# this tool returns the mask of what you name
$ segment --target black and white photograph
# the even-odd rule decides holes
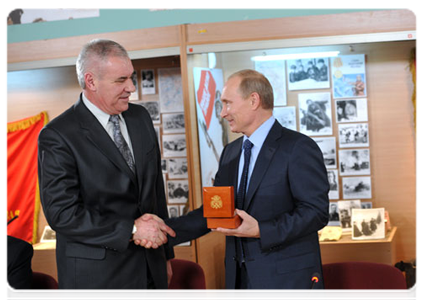
[[[326,168],[336,168],[337,166],[336,151],[336,138],[334,137],[321,137],[317,138],[313,138],[313,139],[319,147],[323,155],[324,161]]]
[[[160,150],[161,150],[161,142],[160,135],[161,137],[160,132],[160,126],[154,126],[154,128],[156,135]]]
[[[309,58],[307,59],[303,59],[287,60],[288,84],[288,89],[292,90],[321,89],[330,87],[329,74],[329,58]]]
[[[181,71],[180,68],[164,68],[162,69],[158,69],[158,81],[160,104],[160,109],[161,113],[180,112],[184,112],[182,89]]]
[[[185,124],[184,113],[174,113],[170,114],[162,114],[162,120],[163,132],[164,134],[173,133],[184,133],[185,131]]]
[[[385,238],[385,221],[384,223],[385,216],[385,212],[384,208],[374,208],[370,209],[352,209],[352,221],[353,225],[352,238],[354,240],[381,239]]]
[[[346,201],[344,200],[340,200],[342,201],[338,201],[338,205],[340,220],[341,226],[343,230],[343,232],[351,232],[352,228],[352,209],[361,207],[361,201],[359,200],[350,200]]]
[[[276,120],[284,127],[292,130],[297,131],[296,109],[296,107],[294,106],[287,106],[285,107],[274,107],[273,112],[273,114]]]
[[[370,149],[345,149],[343,150],[339,150],[339,168],[341,176],[350,175],[370,175]]]
[[[185,134],[177,134],[173,135],[162,135],[162,139],[163,147],[162,145],[163,157],[169,158],[167,157],[186,157],[186,141]]]
[[[188,204],[181,204],[183,205],[179,205],[179,210],[180,216],[182,216],[187,215],[189,211],[190,211],[189,206]]]
[[[170,158],[166,161],[168,161],[168,173],[169,179],[179,179],[188,178],[188,173],[187,158]]]
[[[366,202],[361,202],[361,209],[370,209],[374,206],[373,205],[371,201],[364,201]]]
[[[369,132],[367,123],[359,123],[355,124],[338,124],[339,146],[340,148],[359,147],[369,147]]]
[[[268,60],[264,61],[255,61],[255,70],[261,73],[268,79],[270,83],[273,88],[274,102],[274,106],[283,106],[287,105],[286,77],[285,64],[285,60]]]
[[[343,195],[343,199],[372,199],[371,186],[371,176],[361,176],[359,177],[343,177],[342,179]]]
[[[45,226],[42,234],[40,242],[42,243],[49,242],[55,242],[56,240],[56,232],[49,226]]]
[[[366,98],[360,98],[356,99],[335,100],[336,112],[336,119],[337,123],[356,122],[361,122],[368,121],[367,100]]]
[[[340,226],[341,224],[340,220],[340,216],[339,212],[338,203],[334,202],[330,202],[329,205],[329,221],[327,225],[328,226]]]
[[[335,170],[327,170],[327,173],[330,190],[329,188],[329,199],[339,199],[339,187],[338,170],[334,169]]]
[[[140,101],[135,104],[139,104],[145,107],[149,113],[151,117],[153,124],[159,124],[161,123],[160,110],[160,106],[159,101]]]
[[[141,88],[142,94],[142,95],[155,94],[156,92],[155,83],[155,79],[154,70],[141,70],[141,78],[142,76],[141,84],[142,90]]]
[[[168,208],[168,212],[169,218],[176,218],[180,216],[180,210],[179,205],[168,205],[167,208]]]
[[[331,102],[331,98],[330,93],[311,93],[309,94],[299,94],[298,96],[300,117],[300,132],[307,135],[311,136],[326,135],[332,135],[332,121]]]
[[[132,75],[132,80],[134,85],[136,89],[135,92],[131,93],[130,97],[129,98],[130,101],[134,101],[139,100],[139,96],[138,81],[138,72],[136,71],[134,71]]]
[[[161,165],[162,173],[168,173],[168,160],[166,159],[161,159]]]
[[[188,199],[189,190],[188,189],[188,180],[168,180],[167,182],[168,202],[173,204],[176,203],[187,203]]]

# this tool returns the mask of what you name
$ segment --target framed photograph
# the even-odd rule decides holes
[[[338,170],[334,169],[336,170],[327,170],[327,174],[330,188],[329,193],[329,199],[339,199],[339,187]]]
[[[189,210],[190,212],[189,205],[187,204],[182,204],[184,205],[179,205],[180,212],[180,216],[184,216],[184,215],[188,214]]]
[[[297,131],[296,109],[296,107],[294,106],[287,106],[285,107],[274,107],[273,112],[273,114],[276,120],[284,127],[292,130]]]
[[[372,199],[371,186],[371,176],[363,176],[361,177],[342,177],[343,195],[343,199],[355,199],[359,198],[364,199]]]
[[[307,135],[311,136],[324,135],[332,135],[332,121],[331,102],[331,98],[330,93],[311,93],[309,94],[299,94],[298,96],[300,116],[300,132]]]
[[[326,168],[336,168],[337,166],[336,153],[336,138],[334,137],[321,137],[317,138],[313,138],[313,139],[319,147],[323,155],[324,161]]]
[[[163,69],[158,69],[158,76],[159,94],[161,109],[161,113],[178,112],[183,112],[184,110],[183,104],[182,87],[181,73],[180,68],[165,68]]]
[[[365,64],[365,54],[357,54],[355,55],[342,55],[331,59],[332,85],[334,98],[367,97]]]
[[[340,217],[339,212],[338,203],[334,202],[330,202],[329,205],[329,221],[327,225],[328,226],[339,226],[341,225],[340,221]]]
[[[370,149],[347,149],[345,150],[339,150],[339,168],[341,176],[350,175],[370,175]]]
[[[162,120],[163,132],[164,134],[173,133],[185,133],[185,126],[184,113],[173,113],[171,114],[162,114]]]
[[[161,137],[160,132],[160,126],[154,126],[154,128],[157,139],[159,146],[160,151],[161,149],[161,142],[160,135]]]
[[[168,160],[166,159],[161,159],[161,165],[162,173],[168,173]]]
[[[340,148],[357,147],[369,147],[369,132],[367,123],[359,123],[355,124],[338,124],[339,146]]]
[[[366,202],[361,202],[361,209],[371,209],[372,207],[372,202],[368,201]]]
[[[170,158],[166,161],[168,161],[168,173],[169,179],[177,179],[188,178],[188,173],[187,158]]]
[[[336,109],[336,119],[337,123],[356,122],[361,122],[368,121],[367,100],[366,98],[356,98],[358,99],[338,100],[335,101]]]
[[[139,100],[139,96],[138,81],[138,72],[136,71],[134,71],[132,75],[132,80],[134,85],[136,89],[135,92],[131,93],[130,97],[129,98],[130,101],[134,101]]]
[[[274,100],[274,106],[283,106],[287,105],[286,82],[285,60],[272,60],[270,61],[255,61],[255,70],[261,73],[268,79],[270,83],[273,88]]]
[[[154,70],[141,70],[141,78],[142,76],[141,87],[142,95],[153,94],[157,93],[156,92],[155,83],[155,77]]]
[[[352,209],[361,207],[361,201],[359,200],[348,200],[350,201],[340,200],[342,201],[338,201],[338,206],[341,225],[343,232],[351,232],[352,228]]]
[[[309,58],[305,59],[287,60],[288,82],[288,89],[291,90],[320,89],[326,88],[330,88],[329,73],[329,58]]]
[[[163,157],[167,158],[170,157],[186,157],[186,141],[185,134],[178,134],[174,135],[162,135],[162,139],[163,147],[162,146],[163,153]]]
[[[49,226],[45,226],[45,227],[42,234],[40,242],[42,243],[49,242],[55,242],[56,240],[56,232]]]
[[[370,209],[352,209],[352,221],[353,225],[352,238],[354,240],[381,239],[385,239],[385,212],[384,208],[374,208]]]
[[[140,101],[136,103],[145,107],[149,113],[151,117],[153,124],[159,124],[161,123],[160,112],[160,106],[158,101]]]
[[[189,192],[188,187],[188,180],[169,180],[167,181],[168,203],[187,203],[188,199]]]
[[[168,205],[167,208],[168,208],[168,212],[169,218],[176,218],[180,216],[180,212],[179,205]]]

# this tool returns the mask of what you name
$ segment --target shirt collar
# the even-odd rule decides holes
[[[103,127],[106,127],[109,121],[110,117],[111,116],[100,109],[95,105],[86,97],[84,93],[82,93],[82,98],[84,103],[93,115],[96,117]],[[120,113],[119,116],[120,120],[122,120],[122,117]]]
[[[254,146],[253,148],[260,149],[264,142],[267,136],[275,121],[275,119],[273,115],[263,123],[260,127],[256,129],[250,137],[248,137],[244,135],[244,142],[247,138],[248,139],[252,142]]]

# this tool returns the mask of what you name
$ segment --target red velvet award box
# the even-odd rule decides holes
[[[207,227],[211,229],[218,228],[218,227],[231,229],[236,228],[241,224],[241,220],[239,216],[235,214],[234,192],[234,188],[231,186],[224,187],[203,187],[203,215],[207,220]]]

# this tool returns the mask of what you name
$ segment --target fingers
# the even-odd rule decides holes
[[[164,232],[165,232],[171,236],[174,237],[176,236],[176,234],[173,229],[168,226],[167,225],[163,223],[164,224],[160,225],[160,229]]]
[[[151,248],[156,249],[160,246],[168,242],[167,236],[168,234],[174,238],[177,234],[168,226],[164,222],[161,218],[155,215],[151,214],[145,214],[135,220],[135,224],[138,229],[134,235],[134,244],[147,248]]]

